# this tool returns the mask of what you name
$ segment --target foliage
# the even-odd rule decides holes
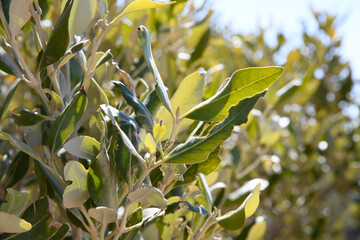
[[[185,1],[162,3],[145,0],[134,0],[121,11],[116,1],[70,0],[65,1],[27,0],[1,1],[0,10],[2,38],[0,53],[1,82],[8,89],[2,100],[0,142],[1,159],[0,186],[1,208],[0,235],[2,239],[17,238],[57,239],[72,238],[113,239],[154,238],[148,234],[155,228],[159,239],[181,238],[186,239],[211,239],[231,231],[239,231],[258,208],[260,191],[266,189],[267,181],[259,179],[249,183],[232,209],[223,206],[227,198],[223,191],[232,186],[231,182],[217,182],[217,168],[221,161],[219,154],[226,139],[230,137],[234,127],[246,123],[251,110],[283,72],[281,67],[254,67],[237,70],[221,85],[208,88],[207,77],[212,76],[198,69],[199,63],[205,53],[211,32],[207,25],[200,24],[182,28],[179,18],[186,16],[186,5],[194,7]],[[181,45],[194,48],[188,60],[169,56]],[[196,43],[186,43],[187,38],[183,37],[175,41],[175,36],[185,32],[203,32]],[[173,42],[168,49],[158,47],[166,37]],[[163,61],[168,61],[170,71],[164,71]],[[161,57],[160,48],[167,52],[167,56]],[[177,88],[175,79],[183,79]],[[154,32],[158,41],[151,42]],[[264,229],[264,224],[259,223],[258,228]],[[208,98],[210,90],[215,94]],[[150,26],[151,32],[144,25]],[[176,92],[169,97],[176,87]]]

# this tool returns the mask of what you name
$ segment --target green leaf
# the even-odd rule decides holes
[[[24,108],[18,107],[14,108],[12,108],[11,111],[12,114],[16,124],[24,126],[31,126],[36,124],[45,120],[53,120],[53,118],[43,115],[37,113]]]
[[[65,53],[68,47],[70,41],[69,30],[69,18],[72,7],[74,0],[67,0],[65,7],[56,24],[52,31],[46,47],[39,64],[39,71],[45,67],[58,61]]]
[[[30,163],[29,158],[29,156],[25,153],[20,151],[12,161],[8,169],[5,174],[4,178],[2,179],[5,179],[4,185],[5,189],[13,186],[21,180],[26,174],[29,168]]]
[[[114,85],[118,88],[119,88],[123,96],[126,101],[134,110],[136,115],[136,120],[140,123],[138,124],[149,132],[152,132],[154,124],[154,122],[151,114],[149,111],[140,100],[136,98],[130,90],[122,83],[118,81],[113,81]]]
[[[260,96],[262,96],[266,93],[264,92],[251,98],[246,98],[240,101],[237,105],[230,108],[228,117],[222,122],[218,124],[209,132],[207,136],[201,137],[191,137],[184,143],[179,145],[170,152],[165,158],[167,163],[188,164],[192,164],[202,162],[208,159],[209,154],[214,151],[214,149],[230,136],[234,125],[239,125],[245,123],[248,115],[251,110],[256,103]]]
[[[102,224],[108,224],[112,222],[116,222],[118,218],[118,215],[116,211],[112,209],[105,207],[102,206],[102,207],[93,208],[89,209],[88,214],[89,212],[89,216],[93,218]]]
[[[85,201],[89,198],[87,183],[88,172],[81,163],[74,161],[68,161],[64,168],[64,174],[65,180],[72,181],[71,185],[66,187],[63,196],[63,204],[65,208],[73,208],[82,206]]]
[[[0,233],[4,232],[7,233],[20,233],[28,231],[32,228],[32,225],[28,222],[14,215],[4,212],[0,212]]]
[[[206,175],[204,176],[208,175],[217,169],[217,168],[220,164],[222,160],[219,156],[220,146],[219,146],[212,152],[211,152],[207,160],[203,162],[195,164],[190,165],[186,171],[183,176],[184,180],[182,181],[178,181],[175,186],[177,186],[185,184],[192,182],[196,179],[196,175],[199,173]]]
[[[61,178],[55,169],[47,165],[40,155],[33,150],[32,148],[11,135],[6,133],[2,131],[0,131],[0,139],[6,140],[8,141],[15,147],[29,155],[31,157],[38,161],[50,182],[59,195],[60,196],[62,196],[64,189],[66,185],[64,181]]]
[[[274,81],[279,78],[283,71],[283,67],[266,67],[262,68],[248,68],[239,70],[234,73],[224,87],[218,91],[215,95],[203,102],[193,108],[182,117],[203,121],[213,121],[218,122],[223,120],[228,115],[228,111],[231,106],[238,104],[240,100],[245,98],[254,96],[254,95],[264,91],[271,86]]]
[[[51,126],[50,129],[48,138],[49,140],[49,146],[51,154],[52,154],[59,150],[64,143],[74,130],[77,123],[81,118],[86,108],[87,104],[87,98],[85,94],[80,91],[74,96],[72,100],[69,104]]]
[[[145,27],[146,26],[141,25],[138,29],[138,31],[137,31],[140,41],[144,55],[146,61],[150,69],[154,75],[155,79],[157,83],[156,88],[156,92],[165,107],[173,117],[175,116],[171,107],[169,98],[167,94],[167,91],[160,74],[155,63],[152,53],[151,48],[151,42],[150,35],[148,31]]]
[[[21,80],[19,79],[12,84],[7,93],[6,96],[5,96],[0,108],[0,120],[7,109],[16,90]],[[0,55],[1,53],[1,48],[0,50]],[[1,64],[0,66],[1,68]]]
[[[174,94],[171,98],[170,102],[172,109],[180,108],[180,115],[187,112],[202,101],[203,94],[204,80],[204,73],[195,72],[183,79]],[[162,139],[165,140],[169,138],[173,127],[173,123],[171,114],[164,108],[161,108],[157,114],[156,117],[160,123],[160,119],[165,127],[166,125],[166,132]],[[183,119],[178,128],[178,133],[186,129],[190,126],[193,121],[189,119]]]
[[[264,239],[264,238],[266,231],[267,228],[266,221],[263,220],[263,217],[261,221],[256,221],[256,222],[251,228],[247,236],[246,240],[260,240]],[[260,218],[262,217],[259,217],[256,219]]]
[[[128,194],[127,198],[132,202],[147,204],[157,207],[162,208],[166,206],[167,202],[162,193],[159,189],[153,187],[148,185],[144,185],[144,188],[138,189]]]
[[[175,2],[164,3],[160,3],[149,0],[135,0],[126,7],[118,17],[116,17],[116,19],[125,17],[127,15],[134,12],[145,10],[149,9],[156,8],[169,5],[175,3]]]
[[[116,210],[118,206],[117,179],[115,172],[115,167],[113,161],[110,160],[106,150],[105,137],[106,129],[104,124],[102,132],[100,153],[98,158],[92,161],[90,166],[87,180],[89,193],[92,198],[97,206],[104,206]]]
[[[23,192],[17,191],[13,189],[8,189],[8,201],[5,203],[1,204],[0,209],[0,211],[15,215],[16,216],[20,216],[21,214],[25,209],[27,205],[28,197],[29,194],[27,192]]]
[[[1,70],[9,74],[17,77],[22,78],[22,74],[15,63],[14,62],[0,45],[0,70]],[[17,82],[19,82],[18,80]]]
[[[238,209],[235,210],[228,213],[223,216],[216,218],[217,223],[222,227],[227,230],[233,231],[236,230],[241,229],[245,224],[246,219],[253,215],[257,208],[259,204],[259,193],[261,184],[258,184],[252,192],[245,200]]]
[[[197,176],[198,180],[197,184],[200,190],[201,194],[197,196],[195,196],[195,200],[202,205],[209,211],[211,211],[212,207],[213,199],[212,201],[212,196],[205,178],[204,174],[200,173]]]
[[[79,158],[88,159],[95,159],[98,155],[100,151],[100,143],[95,139],[91,137],[87,136],[78,136],[76,137],[71,139],[64,144],[64,146],[65,150],[74,156]]]
[[[97,0],[76,0],[78,1],[74,1],[74,2],[71,13],[70,12],[69,23],[69,32],[71,37],[75,34],[79,36],[81,36],[84,32],[89,26],[89,25],[95,16],[95,15],[97,8]]]
[[[63,239],[68,232],[69,228],[66,224],[63,225],[55,221],[52,216],[52,211],[50,214],[50,205],[46,197],[44,197],[39,199],[32,205],[28,207],[22,216],[23,219],[32,225],[31,230],[23,233],[13,234],[4,234],[0,237],[4,237],[1,239],[12,239],[21,240],[38,239],[42,240],[53,239],[51,240]],[[54,227],[54,223],[61,226],[59,229]]]
[[[130,227],[135,225],[141,222],[143,217],[143,213],[142,208],[138,208],[131,216],[129,220],[127,221],[126,226],[126,227]],[[120,240],[130,240],[134,239],[137,233],[140,229],[140,226],[129,232],[125,233],[122,234]]]
[[[30,19],[31,15],[28,9],[30,4],[32,4],[32,0],[12,0],[10,4],[9,15],[9,29],[14,40],[18,33],[21,29],[28,21]]]

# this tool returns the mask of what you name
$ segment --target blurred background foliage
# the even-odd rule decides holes
[[[145,86],[155,84],[142,55],[135,28],[142,24],[150,29],[155,60],[169,91],[170,97],[174,93],[180,80],[200,68],[206,69],[205,99],[211,97],[227,77],[239,68],[278,65],[279,56],[286,59],[284,74],[270,89],[265,98],[259,101],[249,118],[248,123],[240,128],[235,128],[232,135],[221,151],[223,161],[218,169],[217,182],[228,183],[226,189],[220,188],[214,191],[214,196],[226,196],[226,200],[214,202],[230,210],[238,206],[236,200],[237,190],[249,180],[256,178],[268,180],[268,186],[261,194],[261,204],[255,216],[265,216],[267,229],[264,239],[360,239],[360,180],[359,143],[360,139],[357,98],[353,91],[354,80],[348,63],[341,58],[339,51],[342,42],[334,22],[336,17],[323,12],[312,11],[317,23],[317,31],[310,34],[305,27],[302,33],[302,46],[291,50],[285,57],[281,50],[288,40],[279,32],[277,36],[277,43],[270,46],[263,38],[267,29],[257,29],[254,34],[244,35],[237,35],[230,32],[225,28],[221,29],[209,20],[213,13],[207,3],[196,9],[191,1],[179,0],[169,7],[130,15],[108,33],[100,48],[104,51],[110,49],[118,64],[136,80],[138,93],[144,92]],[[30,109],[35,108],[41,99],[29,99],[28,88],[21,84],[10,107],[20,106]],[[116,69],[108,63],[96,72],[95,79],[106,87],[111,81],[121,79]],[[20,42],[24,54],[27,58],[36,59],[37,51],[32,51],[30,46],[37,45],[28,40]],[[15,78],[1,76],[0,81],[0,102]],[[54,1],[44,12],[56,19],[61,11],[61,1]],[[114,0],[108,0],[110,20],[125,6]],[[247,227],[241,232],[229,232],[227,236],[236,239],[242,239],[246,234]],[[27,25],[22,39],[33,39],[31,25]],[[74,80],[82,77],[81,67],[70,70]],[[8,118],[2,118],[1,126],[8,132],[12,123]],[[179,137],[178,141],[183,141],[187,134],[183,134],[184,138]],[[50,34],[50,26],[46,34]]]

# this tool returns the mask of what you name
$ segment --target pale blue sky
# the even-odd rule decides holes
[[[255,31],[258,26],[268,27],[272,24],[274,31],[282,31],[290,40],[290,45],[295,46],[301,43],[302,22],[310,29],[314,28],[314,20],[311,15],[310,5],[317,11],[325,10],[330,13],[338,16],[339,34],[343,36],[343,44],[341,51],[344,60],[349,60],[356,80],[360,80],[360,0],[270,0],[255,0],[251,1],[245,0],[209,0],[209,3],[213,6],[215,13],[213,20],[220,27],[226,25],[235,32],[244,33],[250,33]],[[198,6],[204,0],[194,0]],[[271,41],[272,35],[270,31],[267,38]]]

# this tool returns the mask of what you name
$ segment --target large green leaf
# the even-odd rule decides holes
[[[138,121],[140,126],[147,130],[148,132],[152,132],[154,124],[154,122],[151,114],[149,111],[140,100],[136,98],[130,90],[122,83],[118,81],[113,81],[114,85],[118,88],[119,88],[124,98],[129,105],[134,109],[136,116],[137,121]]]
[[[60,148],[71,134],[73,131],[77,123],[81,118],[86,108],[87,104],[87,99],[86,94],[80,91],[73,98],[69,105],[65,108],[61,114],[50,127],[49,135],[48,140],[49,138],[49,147],[52,154],[59,150]]]
[[[69,30],[69,18],[72,7],[74,0],[68,0],[62,13],[57,21],[55,26],[52,31],[45,50],[41,58],[39,65],[40,70],[47,66],[56,62],[64,55],[68,47],[70,41]]]
[[[24,152],[33,158],[38,161],[50,182],[60,197],[62,195],[66,185],[65,183],[54,168],[47,165],[40,155],[37,153],[29,146],[13,136],[2,131],[0,131],[0,139],[6,140],[10,142],[13,146],[20,150]]]
[[[65,180],[72,181],[72,184],[66,187],[63,196],[63,204],[65,208],[71,208],[80,207],[89,197],[88,189],[87,184],[87,180],[88,172],[81,163],[74,161],[68,161],[64,168],[64,174]]]
[[[25,209],[26,208],[29,194],[26,192],[20,192],[13,189],[8,189],[8,201],[0,206],[0,211],[5,212],[18,216],[22,215],[21,214]]]
[[[9,56],[1,46],[0,49],[0,70],[1,70],[9,74],[17,77],[22,78],[22,75],[20,71],[15,63]]]
[[[11,234],[5,234],[1,235],[2,239],[6,239],[27,240],[32,239],[45,240],[52,239],[54,240],[59,239],[63,239],[67,233],[69,229],[69,225],[57,223],[55,219],[53,219],[52,215],[49,211],[50,207],[47,197],[44,197],[39,199],[32,205],[28,207],[22,216],[23,219],[32,225],[31,230],[23,233]],[[62,226],[59,228],[54,227],[53,223]]]
[[[16,156],[11,162],[11,163],[5,174],[5,177],[2,179],[5,179],[4,185],[5,189],[13,186],[21,180],[26,174],[29,168],[30,162],[29,157],[26,153],[21,151]]]
[[[174,115],[167,92],[166,88],[161,77],[154,60],[151,49],[151,42],[150,35],[148,31],[145,26],[141,25],[138,29],[138,34],[143,51],[145,59],[156,80],[157,84],[155,89],[157,94],[167,110],[171,113],[172,117]]]
[[[12,84],[7,93],[6,96],[5,96],[0,108],[0,120],[7,109],[9,105],[13,95],[14,95],[15,91],[17,88],[21,80],[19,79]],[[1,57],[1,48],[0,50],[0,59]],[[0,68],[1,66],[1,60],[0,62]],[[1,70],[3,70],[2,68]]]
[[[252,192],[245,200],[238,209],[235,210],[228,213],[223,216],[216,218],[217,223],[222,227],[227,230],[237,230],[243,227],[247,218],[254,214],[259,204],[259,193],[261,184],[258,184]]]
[[[249,113],[259,98],[265,94],[264,92],[250,98],[246,98],[240,101],[237,105],[230,108],[228,117],[222,122],[216,125],[206,136],[202,137],[191,137],[184,143],[179,145],[170,152],[165,158],[167,163],[188,164],[192,164],[202,162],[208,159],[209,154],[214,151],[214,149],[230,136],[234,125],[239,125],[244,123],[247,121],[247,117]]]
[[[171,105],[172,109],[180,108],[180,115],[187,112],[202,101],[203,93],[204,82],[203,73],[196,72],[191,74],[182,80],[176,91],[170,100]],[[172,117],[168,111],[164,108],[161,108],[157,114],[156,118],[159,122],[162,121],[162,125],[166,126],[166,130],[165,134],[161,140],[165,140],[169,138],[173,128],[173,124]],[[186,129],[190,126],[193,121],[189,119],[184,119],[180,124],[178,128],[178,133]]]
[[[105,142],[105,134],[106,130],[104,125],[102,133],[103,132],[101,139],[101,148],[100,153],[98,158],[92,161],[89,169],[87,181],[90,195],[98,207],[99,206],[104,206],[116,210],[118,206],[117,180],[114,163],[109,157],[107,153]]]
[[[31,126],[36,124],[42,121],[49,120],[53,120],[53,118],[34,112],[24,108],[18,107],[14,108],[12,108],[11,111],[12,114],[16,124],[26,126]]]
[[[219,156],[220,146],[219,146],[212,152],[211,152],[207,160],[206,161],[190,165],[186,171],[183,176],[184,180],[183,181],[179,181],[176,183],[176,187],[177,186],[189,183],[195,181],[196,177],[197,174],[201,173],[205,175],[205,176],[210,174],[211,173],[216,170],[216,168],[220,165],[221,161],[221,159]]]
[[[224,87],[218,91],[215,95],[196,106],[184,115],[183,117],[189,118],[202,121],[213,121],[218,122],[223,120],[228,115],[228,111],[231,106],[238,104],[239,101],[245,98],[253,96],[268,89],[274,81],[279,78],[283,71],[283,67],[264,67],[262,68],[248,68],[239,70],[234,73]]]
[[[74,156],[85,159],[95,159],[98,155],[100,151],[100,143],[95,139],[91,137],[87,136],[78,136],[76,137],[71,139],[64,144],[64,146],[65,150]]]
[[[4,233],[2,232],[9,233],[20,233],[28,231],[32,228],[32,225],[28,222],[14,215],[4,212],[0,212],[0,233]],[[0,239],[4,239],[3,236],[0,235]]]

